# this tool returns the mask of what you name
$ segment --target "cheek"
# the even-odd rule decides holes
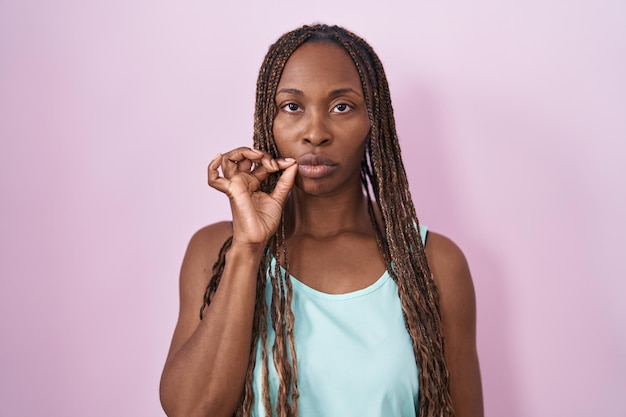
[[[368,119],[360,120],[351,127],[352,134],[356,145],[360,149],[364,149],[366,144],[368,141],[370,136],[371,130],[370,124]]]
[[[363,136],[367,135],[371,127],[371,124],[368,115],[367,111],[362,108],[357,117],[354,118],[352,128],[359,131]]]
[[[294,128],[293,123],[290,123],[289,118],[284,116],[278,115],[273,122],[272,130],[275,137],[280,137],[284,138],[288,136],[292,132]]]
[[[274,141],[279,152],[279,156],[284,157],[290,156],[289,142],[290,133],[283,123],[282,124],[279,120],[275,120],[272,130]]]
[[[279,149],[280,150],[281,149],[284,142],[285,142],[284,137],[285,139],[285,130],[283,125],[280,121],[279,119],[275,119],[272,128],[272,132],[276,145]]]
[[[274,120],[272,128],[272,131],[276,145],[282,157],[287,157],[294,156],[296,146],[297,148],[299,141],[297,140],[303,134],[302,129],[302,123],[300,123],[291,118],[278,115]]]

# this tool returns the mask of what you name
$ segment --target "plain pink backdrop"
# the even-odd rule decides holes
[[[626,416],[623,394],[626,384],[626,327],[624,251],[626,100],[626,4],[618,1],[533,1],[518,5],[482,0],[464,4],[417,2],[318,1],[305,4],[274,1],[216,3],[193,1],[0,1],[0,417],[64,416],[163,416],[158,399],[158,381],[177,314],[177,274],[188,238],[200,226],[229,217],[226,199],[206,186],[205,166],[216,153],[250,142],[256,73],[268,45],[283,32],[305,23],[320,21],[345,25],[370,40],[387,67],[406,164],[421,222],[455,239],[468,256],[477,290],[479,347],[487,415],[512,417],[573,416]]]

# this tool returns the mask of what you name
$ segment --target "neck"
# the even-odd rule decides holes
[[[323,238],[330,237],[349,231],[370,232],[372,228],[366,199],[360,186],[333,196],[310,196],[297,189],[293,189],[286,207],[286,236],[301,235],[306,235]]]

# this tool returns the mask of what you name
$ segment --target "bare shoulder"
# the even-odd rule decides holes
[[[223,244],[224,240],[228,238],[232,233],[232,222],[228,221],[223,221],[217,223],[211,224],[204,227],[195,232],[190,241],[189,247],[195,249],[196,247],[209,248],[209,249],[214,246]]]
[[[447,290],[450,286],[454,287],[465,284],[471,284],[471,277],[467,261],[463,252],[452,240],[445,236],[434,232],[429,232],[425,248],[427,259],[432,273],[436,283],[440,290]]]
[[[217,259],[220,249],[227,238],[232,235],[232,222],[224,221],[206,226],[197,231],[190,240],[183,262],[183,270],[187,267],[198,267],[203,266],[203,270],[208,264],[209,270]]]
[[[202,290],[201,296],[209,281],[212,274],[212,268],[218,257],[220,250],[226,239],[232,235],[232,226],[231,222],[219,222],[202,228],[195,233],[190,240],[181,266],[180,279],[181,310],[190,304],[190,300],[199,299],[198,291]],[[191,304],[197,304],[197,302]]]
[[[450,375],[450,391],[457,416],[483,416],[483,408],[480,370],[476,347],[476,305],[474,288],[468,264],[462,251],[452,240],[440,234],[429,232],[425,249],[430,268],[439,291],[439,298],[445,348],[446,361]]]
[[[445,334],[451,343],[450,348],[458,348],[457,342],[473,344],[475,336],[476,307],[474,287],[468,264],[464,254],[458,246],[450,239],[437,233],[429,232],[425,249],[430,269],[439,292],[440,310]]]
[[[180,296],[180,308],[178,320],[171,344],[168,360],[191,335],[200,322],[199,311],[203,304],[203,297],[208,283],[212,275],[212,268],[218,257],[220,250],[224,243],[232,234],[232,227],[231,222],[220,222],[202,228],[195,233],[190,240],[181,266],[179,286]]]

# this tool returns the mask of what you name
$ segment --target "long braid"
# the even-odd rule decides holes
[[[411,337],[418,367],[420,371],[420,416],[433,416],[454,415],[448,390],[448,375],[444,357],[444,350],[437,292],[427,262],[419,230],[419,226],[401,157],[389,91],[382,63],[366,43],[357,37],[354,43],[344,41],[344,46],[356,62],[360,60],[365,63],[364,67],[356,65],[360,75],[363,68],[367,73],[367,82],[362,85],[367,97],[371,97],[370,118],[372,125],[370,145],[368,150],[371,169],[369,179],[380,208],[386,243],[380,246],[388,248],[388,256],[384,256],[390,263],[387,268],[397,283],[408,332]],[[356,43],[356,51],[349,50]],[[368,86],[374,90],[368,93]]]
[[[397,285],[407,330],[411,338],[416,362],[419,370],[419,417],[443,417],[454,416],[449,390],[449,376],[445,361],[438,292],[428,265],[419,230],[419,225],[402,161],[388,85],[382,63],[372,49],[363,39],[338,26],[315,25],[302,27],[284,35],[270,48],[261,67],[257,83],[254,129],[254,147],[266,151],[276,158],[280,156],[272,132],[276,108],[274,102],[278,83],[285,65],[292,53],[305,42],[331,42],[343,47],[355,63],[365,95],[371,129],[361,169],[361,180],[368,199],[368,211],[377,236],[378,245],[387,269]],[[293,333],[294,317],[291,308],[292,290],[288,270],[283,218],[276,234],[268,241],[267,250],[259,265],[252,347],[243,396],[237,412],[237,416],[251,416],[254,399],[252,380],[256,359],[257,343],[261,344],[262,402],[267,413],[271,415],[271,406],[268,371],[268,310],[275,338],[272,348],[272,355],[279,382],[276,404],[276,417],[297,417],[298,385],[297,361]],[[228,239],[222,248],[204,297],[204,305],[208,304],[218,285],[224,267],[225,257],[231,243]],[[260,185],[261,192],[272,192],[280,174],[273,174]],[[265,295],[266,279],[272,287],[269,305]],[[377,220],[373,199],[380,210],[381,221]]]
[[[370,105],[371,113],[372,132],[368,152],[371,169],[369,178],[381,213],[385,238],[389,257],[383,256],[391,262],[387,268],[396,281],[408,331],[413,343],[413,348],[420,374],[420,416],[435,416],[454,415],[448,389],[448,374],[445,362],[443,341],[437,291],[428,266],[419,230],[419,226],[400,152],[387,82],[382,64],[372,49],[363,41],[357,38],[358,49],[351,56],[363,61],[369,76],[363,86],[366,96],[372,98]],[[357,70],[361,74],[362,68],[356,64]],[[350,43],[344,43],[344,47],[350,48]],[[368,94],[369,85],[374,91]]]

